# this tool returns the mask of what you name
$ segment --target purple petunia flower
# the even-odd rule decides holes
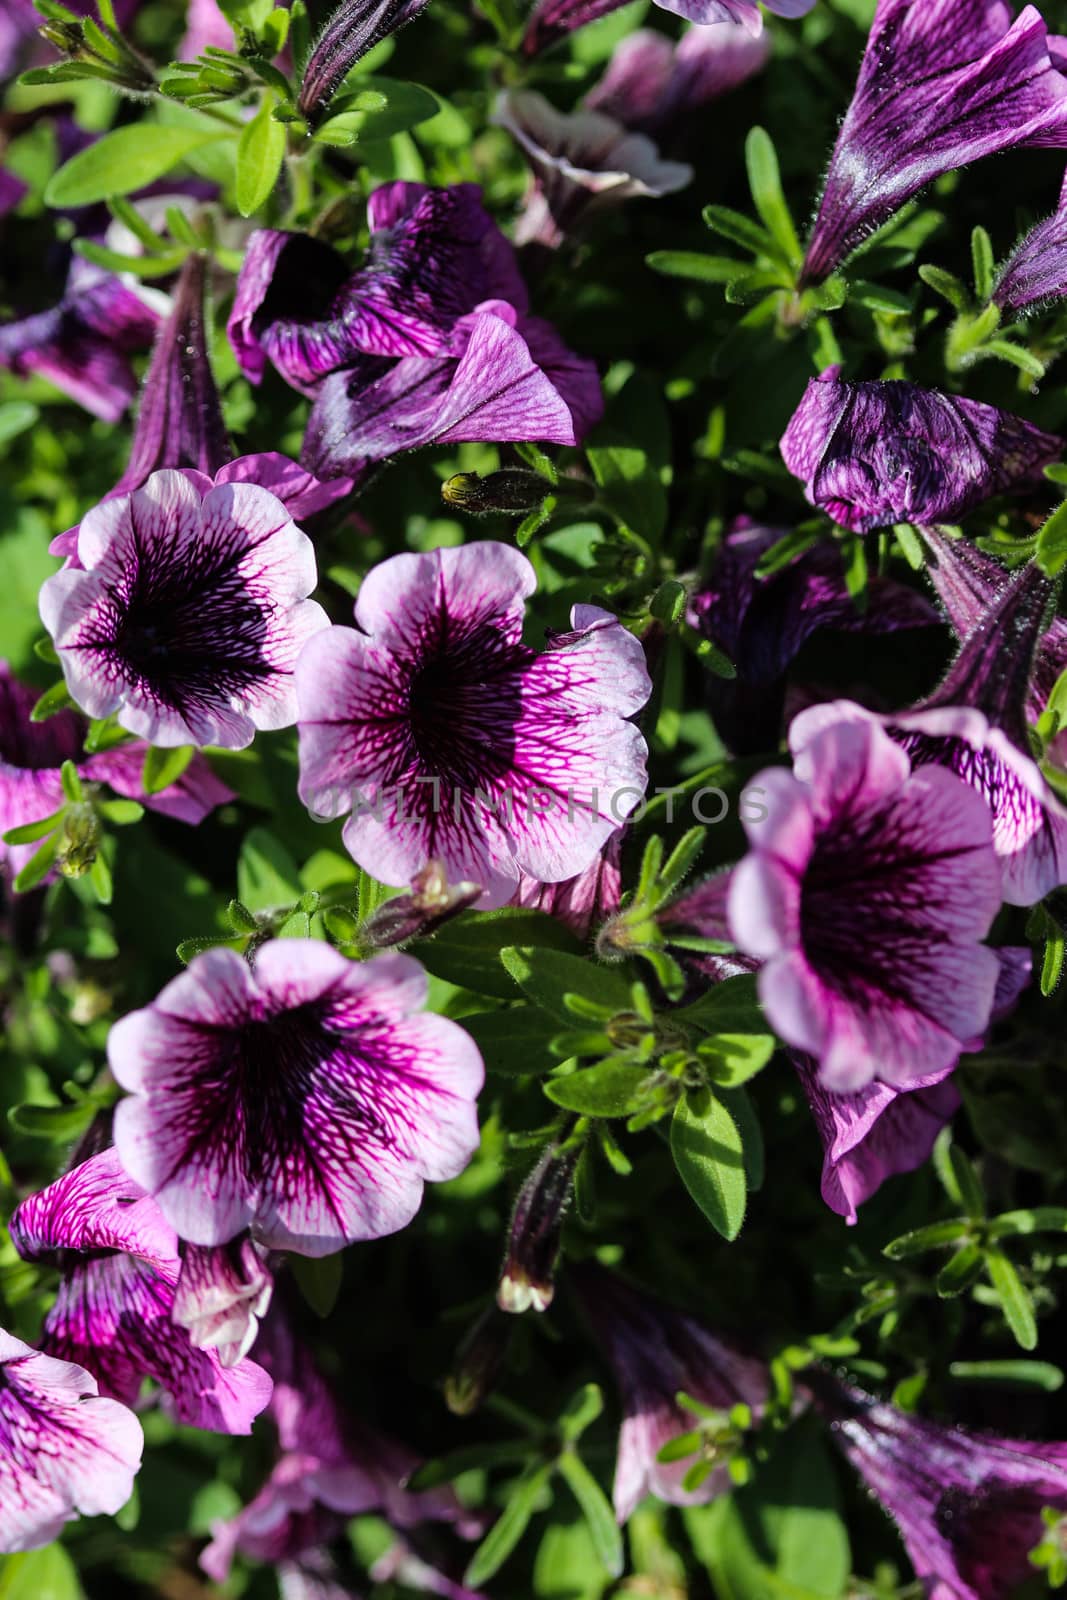
[[[824,279],[906,202],[937,177],[990,155],[1022,146],[1067,147],[1067,83],[1050,58],[1045,25],[1036,8],[1027,4],[1019,16],[1002,0],[879,0],[850,107],[838,133],[800,281],[806,285]]]
[[[726,653],[736,668],[737,677],[729,681],[709,674],[706,689],[715,726],[730,748],[739,754],[764,750],[777,743],[783,705],[786,670],[807,640],[820,629],[877,634],[937,624],[938,614],[920,594],[890,579],[875,576],[869,583],[867,608],[861,612],[847,590],[842,554],[834,543],[820,541],[765,578],[757,575],[758,562],[787,532],[739,520],[729,531],[719,549],[708,582],[693,593],[688,607],[689,624]]]
[[[540,0],[528,23],[523,42],[525,54],[535,55],[576,30],[618,9],[626,0]],[[763,29],[763,19],[757,0],[656,0],[661,8],[698,25],[740,24],[751,36],[758,37]],[[815,0],[765,0],[767,9],[774,14],[786,18],[800,18],[813,8]]]
[[[1039,223],[1022,238],[1000,268],[991,298],[1002,310],[1011,314],[1023,313],[1034,307],[1041,309],[1067,296],[1067,180],[1065,180],[1056,212]]]
[[[393,361],[366,356],[322,380],[307,425],[301,462],[319,478],[359,480],[371,466],[421,446],[449,443],[534,440],[564,444],[577,444],[602,415],[603,401],[595,367],[566,350],[550,325],[534,317],[521,318],[507,302],[486,302],[454,325],[448,351],[436,357],[408,357]]]
[[[336,627],[306,649],[298,666],[301,797],[314,815],[331,818],[348,814],[343,837],[353,857],[381,882],[404,886],[429,859],[440,859],[450,880],[478,881],[486,891],[482,907],[505,904],[524,873],[548,884],[582,873],[644,793],[646,746],[629,718],[643,706],[651,689],[640,643],[608,613],[590,605],[573,608],[573,633],[557,636],[540,656],[521,642],[524,601],[536,588],[535,570],[511,547],[488,541],[421,554],[402,554],[379,564],[364,579],[355,607],[357,630]]]
[[[781,452],[788,469],[804,484],[806,499],[844,527],[861,534],[900,522],[930,523],[953,521],[985,500],[1029,480],[1040,481],[1041,468],[1063,455],[1064,441],[1013,415],[983,403],[920,388],[904,381],[847,382],[832,368],[810,383],[781,440]]]
[[[757,36],[741,23],[726,21],[715,26],[689,26],[677,43],[664,34],[641,28],[626,36],[616,47],[602,77],[583,99],[584,108],[607,115],[631,130],[656,135],[671,132],[703,105],[732,89],[763,68],[770,56],[770,42],[765,35]]]
[[[680,1392],[724,1414],[740,1403],[758,1416],[769,1395],[767,1368],[715,1335],[703,1323],[671,1307],[594,1263],[585,1263],[570,1272],[586,1318],[616,1377],[624,1415],[619,1435],[613,1497],[617,1520],[624,1524],[646,1494],[675,1505],[706,1504],[730,1489],[725,1449],[716,1457],[712,1439],[704,1458],[712,1469],[696,1488],[683,1488],[682,1480],[694,1463],[693,1457],[662,1463],[658,1453],[669,1441],[700,1426],[698,1419],[677,1400]]]
[[[115,1514],[127,1503],[141,1462],[144,1434],[132,1410],[114,1400],[100,1397],[95,1379],[81,1367],[37,1352],[0,1328],[0,1554],[39,1548],[59,1538],[66,1523],[79,1515]]]
[[[149,347],[159,322],[159,314],[117,276],[75,256],[71,262],[64,294],[56,306],[0,326],[0,366],[20,376],[36,375],[44,378],[98,418],[114,423],[122,416],[137,392],[130,356]]]
[[[896,1524],[918,1579],[931,1600],[1009,1600],[1033,1570],[1028,1557],[1047,1531],[1040,1512],[1046,1507],[1067,1512],[1067,1444],[1013,1440],[974,1432],[958,1425],[946,1426],[904,1412],[822,1372],[812,1371],[803,1378],[820,1412],[831,1424],[833,1440]]]
[[[105,784],[118,795],[139,800],[146,807],[192,825],[198,825],[214,808],[234,798],[233,792],[216,777],[204,758],[197,753],[176,781],[155,794],[144,793],[142,775],[147,745],[136,741],[86,756],[83,751],[85,724],[73,711],[60,711],[40,724],[32,722],[29,715],[39,695],[13,676],[6,662],[0,661],[0,833],[49,817],[65,803],[59,768],[66,759],[75,762],[82,781]],[[16,875],[38,845],[5,846],[0,838],[0,862],[7,862]]]
[[[269,1254],[246,1235],[222,1245],[207,1247],[185,1244],[181,1250],[181,1265],[172,1314],[175,1323],[187,1329],[192,1343],[198,1350],[217,1349],[222,1366],[232,1367],[247,1355],[258,1335],[260,1319],[266,1315],[272,1298],[274,1278]]]
[[[243,749],[258,730],[288,727],[296,720],[293,666],[306,640],[329,624],[324,610],[308,597],[317,581],[313,548],[278,497],[255,484],[239,482],[215,486],[204,474],[167,470],[153,473],[141,489],[102,502],[86,515],[77,535],[77,559],[43,584],[40,596],[41,617],[56,646],[71,696],[91,717],[116,716],[120,725],[158,745],[211,744]]]
[[[632,198],[647,197],[657,198],[685,187],[692,179],[693,169],[686,164],[662,159],[656,144],[643,133],[635,132],[600,111],[582,109],[566,115],[534,90],[511,90],[501,95],[492,119],[509,131],[524,151],[532,170],[532,185],[514,231],[516,244],[537,243],[554,249],[583,228],[597,214]]]
[[[876,723],[817,708],[795,719],[789,731],[794,773],[771,768],[753,781],[767,815],[744,823],[752,849],[733,873],[729,897],[730,928],[741,951],[764,962],[759,974],[760,996],[771,1024],[787,1043],[816,1057],[823,1086],[838,1093],[858,1090],[875,1078],[900,1088],[951,1068],[968,1041],[983,1032],[989,1020],[998,968],[995,954],[981,944],[1001,903],[1001,885],[989,811],[979,795],[958,776],[936,765],[913,771],[907,755]]]
[[[102,1392],[131,1405],[137,1401],[145,1376],[157,1382],[167,1398],[167,1408],[178,1421],[214,1431],[245,1434],[270,1399],[271,1381],[262,1369],[246,1359],[225,1370],[214,1352],[198,1352],[172,1317],[179,1267],[177,1239],[155,1202],[122,1170],[116,1150],[110,1149],[82,1163],[42,1191],[23,1201],[12,1217],[10,1231],[17,1250],[26,1260],[54,1262],[62,1272],[58,1296],[43,1325],[47,1352],[82,1364],[98,1382]]]
[[[482,1062],[472,1041],[455,1022],[419,1011],[426,997],[426,975],[414,959],[391,952],[357,964],[319,941],[286,939],[260,945],[252,968],[231,949],[214,949],[198,956],[150,1005],[123,1018],[109,1034],[109,1063],[118,1082],[132,1093],[116,1110],[115,1137],[124,1165],[155,1197],[172,1226],[191,1244],[221,1246],[249,1227],[256,1244],[321,1257],[357,1239],[377,1238],[407,1226],[420,1206],[424,1182],[452,1178],[464,1169],[478,1143],[475,1100],[482,1083]]]
[[[434,189],[411,181],[379,186],[367,200],[367,217],[371,240],[367,262],[354,274],[334,249],[307,234],[260,230],[250,237],[227,330],[239,364],[250,381],[259,383],[268,359],[292,386],[312,396],[321,378],[367,355],[383,357],[432,356],[446,351],[454,324],[485,300],[505,300],[524,313],[528,298],[510,245],[486,211],[477,185],[466,183]]]
[[[994,848],[1002,871],[1002,898],[1012,905],[1031,905],[1067,881],[1067,809],[1053,792],[1031,754],[1024,711],[1033,660],[1053,587],[1036,566],[1022,568],[989,606],[966,639],[940,687],[913,709],[878,716],[846,701],[809,709],[797,721],[809,736],[822,725],[844,719],[867,723],[880,722],[907,752],[914,769],[933,764],[954,771],[984,799],[992,816]]]

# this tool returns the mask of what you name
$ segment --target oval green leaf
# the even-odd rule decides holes
[[[76,154],[55,173],[45,191],[45,202],[53,208],[66,208],[94,203],[114,195],[124,195],[141,188],[166,174],[191,152],[229,135],[211,130],[163,127],[150,124],[139,124],[113,131]]]
[[[672,1121],[670,1138],[672,1154],[679,1174],[693,1199],[719,1233],[728,1240],[736,1239],[745,1218],[746,1188],[742,1142],[737,1126],[725,1106],[706,1091],[683,1096],[676,1107]]]

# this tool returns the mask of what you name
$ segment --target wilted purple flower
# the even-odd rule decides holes
[[[297,103],[301,115],[313,126],[322,118],[338,88],[358,61],[379,42],[415,18],[425,7],[429,0],[339,0],[311,48],[303,72]]]
[[[182,1245],[181,1264],[172,1314],[174,1322],[188,1330],[190,1340],[197,1349],[217,1349],[222,1366],[232,1367],[248,1353],[258,1335],[260,1320],[266,1313],[271,1302],[274,1280],[268,1254],[247,1235],[218,1246]]]
[[[291,726],[296,714],[293,666],[306,640],[329,624],[324,610],[308,597],[317,581],[313,548],[276,495],[251,483],[214,484],[202,474],[167,470],[154,473],[140,489],[102,502],[87,514],[78,531],[76,560],[44,583],[40,595],[41,617],[56,646],[72,699],[94,718],[116,715],[119,725],[162,746],[192,744],[244,748],[258,730]]]
[[[639,641],[607,612],[588,605],[573,608],[573,633],[555,637],[540,656],[521,642],[525,599],[536,589],[536,574],[526,558],[509,546],[489,541],[387,559],[364,578],[354,610],[359,631],[335,627],[301,656],[297,675],[300,710],[300,796],[315,815],[332,818],[347,815],[343,838],[353,857],[381,882],[403,886],[430,859],[440,859],[450,879],[480,882],[486,892],[483,907],[505,904],[523,875],[557,883],[584,871],[644,793],[646,746],[629,718],[646,703],[651,687]]]
[[[730,1488],[724,1437],[716,1453],[714,1437],[709,1435],[702,1457],[711,1470],[696,1487],[684,1488],[681,1481],[700,1457],[697,1443],[690,1457],[664,1463],[657,1458],[667,1442],[700,1427],[700,1419],[678,1401],[681,1393],[725,1415],[736,1405],[748,1406],[756,1419],[769,1395],[767,1368],[717,1336],[700,1321],[673,1308],[593,1263],[585,1263],[570,1272],[587,1320],[614,1373],[624,1414],[619,1436],[613,1497],[617,1520],[623,1524],[646,1494],[675,1505],[706,1504]]]
[[[426,937],[447,921],[476,904],[481,899],[481,886],[467,881],[450,884],[441,862],[431,860],[412,879],[410,891],[387,899],[359,928],[359,944],[366,949],[379,949],[403,944],[413,939]]]
[[[555,917],[583,940],[588,939],[603,921],[619,909],[621,897],[621,878],[620,863],[623,833],[622,828],[611,835],[599,853],[583,872],[572,878],[556,883],[544,883],[523,874],[511,903],[545,912]]]
[[[1041,1513],[1045,1507],[1067,1512],[1067,1444],[1013,1440],[975,1432],[958,1425],[943,1426],[881,1402],[826,1373],[813,1371],[804,1377],[820,1413],[830,1422],[834,1441],[896,1524],[917,1577],[932,1600],[1008,1600],[1034,1571],[1028,1558],[1047,1532]]]
[[[446,353],[433,357],[357,357],[347,369],[330,374],[320,384],[306,429],[302,463],[323,480],[341,475],[358,480],[372,465],[421,446],[471,441],[579,443],[602,414],[603,400],[594,364],[570,353],[547,322],[520,315],[504,300],[485,302],[454,325]]]
[[[1009,413],[983,403],[920,388],[905,381],[847,382],[832,368],[810,383],[781,440],[781,453],[789,470],[803,483],[807,500],[847,529],[860,533],[901,522],[930,523],[952,521],[991,497],[1029,480],[1040,481],[1042,467],[1063,455],[1064,441]]]
[[[1057,211],[1039,223],[1020,240],[1000,269],[992,295],[993,302],[1006,312],[1017,314],[1035,306],[1040,309],[1067,296],[1067,181],[1065,181]]]
[[[1058,800],[1031,754],[1024,711],[1033,660],[1053,585],[1031,564],[1014,576],[964,641],[941,686],[914,708],[880,717],[846,701],[809,709],[798,720],[808,735],[831,721],[881,722],[909,755],[913,769],[935,764],[956,773],[986,801],[992,818],[994,847],[1002,872],[1002,899],[1013,905],[1031,905],[1067,880],[1067,808]]]
[[[131,1405],[137,1401],[145,1376],[154,1380],[166,1394],[168,1410],[178,1421],[214,1431],[245,1434],[270,1399],[271,1381],[262,1369],[246,1359],[225,1370],[214,1352],[197,1350],[171,1316],[180,1265],[176,1237],[155,1202],[122,1169],[112,1148],[86,1161],[22,1203],[11,1218],[10,1231],[17,1250],[27,1260],[53,1262],[62,1272],[58,1296],[43,1325],[46,1351],[84,1366],[98,1382],[102,1392]]]
[[[523,42],[524,53],[535,55],[560,39],[619,8],[626,0],[540,0],[530,19]],[[698,25],[741,24],[751,36],[758,37],[763,29],[763,18],[757,0],[655,0],[661,8]],[[765,0],[767,10],[784,18],[799,18],[811,10],[816,0]]]
[[[832,1094],[821,1086],[814,1061],[793,1050],[789,1054],[798,1073],[824,1147],[821,1193],[827,1205],[851,1224],[857,1220],[857,1207],[872,1196],[888,1177],[914,1170],[926,1161],[942,1128],[952,1120],[960,1104],[959,1094],[946,1072],[923,1084],[900,1089],[875,1081],[853,1094]],[[1028,947],[1001,947],[996,953],[1000,967],[990,1022],[1009,1016],[1030,979],[1032,958]],[[972,1048],[981,1048],[985,1039],[972,1040]]]
[[[819,706],[795,719],[789,731],[794,773],[772,768],[753,780],[767,814],[763,821],[745,820],[751,850],[733,873],[729,899],[730,926],[740,950],[764,962],[759,974],[760,996],[771,1024],[786,1042],[816,1057],[823,1086],[838,1093],[858,1090],[875,1078],[901,1088],[952,1067],[967,1041],[982,1033],[990,1018],[998,967],[994,952],[980,945],[1001,903],[1000,872],[992,846],[991,816],[980,796],[955,774],[935,765],[913,772],[906,753],[875,722],[829,715]]]
[[[20,376],[42,376],[95,416],[113,423],[121,417],[137,392],[130,356],[149,347],[159,322],[158,313],[116,276],[79,257],[72,257],[63,297],[55,307],[0,326],[0,366]]]
[[[144,1435],[132,1410],[114,1400],[100,1397],[95,1379],[81,1367],[41,1354],[0,1328],[0,1553],[37,1549],[59,1538],[65,1524],[79,1515],[115,1514],[127,1503],[141,1462]]]
[[[0,833],[49,817],[64,804],[60,769],[64,760],[73,760],[83,781],[104,784],[121,796],[138,800],[149,808],[190,824],[198,825],[211,810],[233,798],[233,792],[215,776],[205,759],[197,753],[177,780],[155,794],[144,794],[142,776],[147,745],[136,741],[86,756],[83,751],[85,722],[73,712],[64,710],[37,724],[29,719],[38,694],[13,676],[6,662],[0,661]],[[0,862],[8,861],[16,874],[35,851],[37,845],[5,846],[0,838]]]
[[[470,1036],[448,1019],[420,1012],[426,996],[426,976],[416,960],[393,952],[356,964],[320,941],[286,939],[259,946],[253,968],[231,949],[202,952],[149,1006],[122,1019],[109,1034],[109,1061],[115,1077],[132,1094],[116,1108],[115,1137],[125,1167],[153,1194],[182,1239],[205,1246],[221,1245],[250,1227],[256,1244],[315,1256],[328,1255],[354,1240],[379,1237],[406,1226],[418,1210],[425,1181],[452,1178],[464,1169],[478,1143],[475,1099],[482,1082],[482,1063]]]
[[[1021,146],[1067,147],[1067,84],[1050,59],[1045,25],[1037,10],[1028,4],[1017,18],[1004,0],[879,0],[852,100],[835,145],[803,269],[802,283],[821,281],[908,200],[937,177],[985,157]]]
[[[740,84],[765,66],[771,51],[767,36],[756,36],[744,24],[727,20],[715,26],[689,26],[677,43],[664,34],[642,28],[624,37],[616,47],[603,76],[584,98],[585,109],[601,112],[630,129],[656,135],[673,130],[700,107]]]
[[[501,95],[492,119],[508,130],[523,149],[532,169],[533,184],[513,233],[517,244],[538,243],[554,249],[600,212],[633,197],[659,197],[685,187],[694,176],[690,165],[662,159],[656,145],[645,134],[635,132],[599,111],[581,110],[568,114],[560,112],[535,90],[513,90]]]
[[[875,576],[869,581],[866,610],[860,611],[847,589],[841,550],[828,540],[815,544],[766,577],[757,576],[758,562],[787,532],[740,520],[731,528],[719,549],[708,582],[692,594],[687,612],[690,624],[728,655],[738,675],[730,681],[709,674],[706,689],[716,730],[734,752],[743,753],[765,750],[777,743],[783,705],[785,672],[808,638],[820,629],[877,634],[937,624],[937,612],[920,594],[890,579]]]
[[[312,396],[324,375],[353,364],[361,356],[432,356],[446,351],[454,324],[485,300],[505,300],[523,313],[529,303],[512,248],[484,208],[478,186],[468,183],[436,188],[408,181],[379,186],[367,200],[367,219],[372,241],[367,262],[354,274],[333,248],[308,234],[259,229],[249,240],[228,325],[229,338],[243,372],[254,383],[261,382],[268,358],[290,385]]]

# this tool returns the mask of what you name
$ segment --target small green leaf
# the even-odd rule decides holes
[[[612,1117],[627,1116],[641,1109],[648,1099],[649,1075],[646,1068],[617,1060],[606,1060],[595,1066],[575,1072],[567,1076],[552,1079],[544,1084],[545,1094],[553,1103],[582,1115],[597,1117]]]
[[[773,1036],[764,1034],[723,1034],[710,1035],[698,1048],[700,1059],[714,1082],[724,1088],[733,1088],[745,1083],[765,1067],[773,1055],[777,1042]]]
[[[237,873],[238,899],[252,911],[279,910],[295,904],[302,892],[298,868],[286,846],[265,828],[253,827],[245,838],[239,855]]]
[[[1002,1213],[991,1221],[988,1232],[991,1237],[998,1238],[1008,1236],[1026,1235],[1042,1232],[1067,1232],[1067,1208],[1059,1207],[1039,1206],[1033,1208]]]
[[[53,176],[46,188],[44,198],[47,205],[59,209],[83,206],[117,195],[124,195],[142,188],[169,172],[191,153],[228,135],[224,131],[159,126],[140,122],[107,133],[73,156]]]
[[[560,1416],[558,1426],[561,1437],[568,1443],[574,1443],[603,1412],[603,1394],[598,1384],[590,1383],[583,1386],[567,1404]]]
[[[999,1249],[987,1248],[986,1263],[990,1279],[1010,1329],[1020,1348],[1032,1351],[1038,1343],[1037,1326],[1031,1299],[1013,1263]]]
[[[949,1260],[938,1274],[936,1281],[936,1293],[942,1297],[954,1297],[967,1291],[978,1279],[984,1270],[985,1260],[982,1249],[975,1242],[967,1242]]]
[[[0,1557],[0,1600],[84,1600],[84,1593],[72,1558],[61,1544],[54,1543],[42,1548]]]
[[[923,1226],[899,1236],[884,1247],[883,1254],[891,1260],[903,1260],[930,1250],[946,1247],[967,1237],[971,1230],[971,1220],[965,1216]]]
[[[194,746],[164,747],[151,746],[146,750],[142,770],[142,790],[147,795],[157,794],[176,783],[188,767],[195,753]]]
[[[527,946],[508,946],[500,951],[500,961],[513,980],[538,1007],[568,1023],[573,1023],[576,1013],[566,1005],[566,995],[573,994],[606,1011],[609,1016],[630,1009],[630,993],[626,982],[618,970],[596,965],[591,961],[556,950]]]
[[[244,127],[238,140],[235,191],[238,209],[242,216],[249,217],[264,204],[275,187],[285,155],[287,140],[285,127],[270,116],[276,100],[270,91],[264,93],[258,113]]]
[[[766,1033],[766,1021],[758,997],[755,975],[741,974],[709,987],[699,1000],[672,1013],[672,1020],[686,1028],[692,1028],[709,1035],[725,1034],[762,1035]]]
[[[1067,564],[1067,499],[1053,511],[1039,532],[1035,556],[1036,563],[1048,577],[1057,577]]]
[[[67,1143],[79,1137],[89,1125],[99,1108],[96,1101],[90,1099],[80,1104],[48,1106],[33,1104],[22,1104],[9,1109],[8,1121],[19,1133],[60,1143]]]
[[[7,830],[3,835],[3,842],[8,845],[22,845],[35,842],[44,838],[56,828],[63,817],[65,807],[60,809],[41,819]]]
[[[136,801],[123,798],[97,800],[95,804],[97,810],[103,818],[116,826],[128,826],[138,822],[145,816],[145,808]]]
[[[924,283],[952,305],[957,311],[964,312],[971,306],[971,297],[964,283],[954,275],[932,264],[925,263],[918,268],[918,274]]]
[[[976,298],[983,304],[989,300],[993,291],[995,266],[991,240],[985,228],[977,226],[972,230],[971,243],[973,280]]]
[[[707,205],[702,212],[704,222],[713,231],[746,249],[753,255],[774,255],[774,241],[770,233],[743,214],[726,207],[715,205]]]
[[[605,1568],[614,1579],[621,1576],[624,1564],[622,1536],[610,1503],[605,1493],[580,1458],[572,1452],[565,1450],[558,1460],[560,1473],[576,1499],[584,1517],[599,1557]]]
[[[331,115],[314,132],[313,137],[326,143],[347,146],[360,142],[389,139],[437,116],[442,104],[431,91],[418,84],[374,76],[360,80],[351,93],[339,96],[331,106]]]
[[[737,259],[681,250],[659,250],[646,255],[646,264],[653,270],[663,275],[694,281],[717,284],[727,284],[745,273],[745,263]]]
[[[432,975],[477,993],[512,1001],[517,998],[514,981],[501,965],[500,952],[502,946],[517,945],[549,948],[577,955],[581,947],[574,934],[557,919],[544,912],[506,907],[497,911],[464,913],[445,924],[432,937],[414,942],[410,950]],[[574,1021],[570,1013],[565,1013],[566,1021]]]
[[[495,1575],[519,1543],[548,1485],[555,1464],[542,1462],[531,1464],[511,1486],[502,1512],[478,1547],[464,1575],[463,1582],[471,1588],[479,1586]]]
[[[47,838],[30,860],[15,877],[13,887],[17,893],[26,892],[41,882],[48,874],[54,865],[61,839],[61,831],[57,828]]]
[[[1006,1360],[974,1362],[954,1362],[949,1365],[949,1376],[960,1382],[986,1383],[1010,1387],[1037,1388],[1049,1393],[1057,1392],[1064,1384],[1064,1374],[1060,1368],[1046,1361]]]
[[[64,680],[59,680],[40,696],[31,710],[31,722],[43,722],[62,710],[70,708],[73,704]]]
[[[763,128],[757,126],[750,129],[745,142],[745,160],[749,183],[756,210],[777,244],[785,260],[793,267],[799,267],[803,254],[791,215],[782,189],[778,159],[772,140]]]
[[[736,1238],[744,1220],[746,1201],[746,1186],[741,1138],[735,1123],[723,1104],[706,1090],[687,1093],[676,1106],[670,1129],[671,1151],[679,1174],[693,1199],[719,1233],[729,1240]]]

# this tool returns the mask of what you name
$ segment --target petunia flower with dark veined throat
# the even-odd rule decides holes
[[[45,1351],[84,1366],[98,1382],[101,1392],[131,1405],[138,1400],[144,1378],[151,1378],[163,1390],[165,1408],[179,1422],[218,1432],[247,1433],[271,1396],[271,1380],[259,1366],[245,1359],[226,1369],[214,1352],[197,1350],[172,1315],[180,1266],[177,1238],[156,1204],[122,1167],[114,1148],[86,1160],[18,1206],[10,1222],[11,1238],[23,1259],[57,1265],[62,1273],[57,1297],[43,1324]]]
[[[568,1276],[597,1343],[615,1375],[624,1414],[618,1442],[613,1498],[617,1520],[623,1524],[646,1495],[681,1506],[706,1504],[730,1490],[729,1459],[742,1438],[728,1415],[735,1406],[745,1406],[756,1421],[769,1393],[769,1375],[764,1364],[717,1335],[701,1321],[670,1306],[591,1261],[570,1269]],[[694,1434],[691,1452],[669,1461],[660,1460],[660,1451],[674,1439]],[[710,1420],[683,1406],[680,1392],[722,1416],[717,1427],[708,1428]],[[707,1469],[697,1482],[687,1487],[682,1482],[701,1461]]]
[[[838,134],[802,271],[801,284],[817,283],[831,273],[906,202],[936,178],[988,156],[1019,147],[1067,147],[1067,82],[1050,58],[1045,22],[1031,4],[1016,17],[1005,0],[879,0],[852,100]]]
[[[37,1549],[59,1538],[66,1524],[80,1515],[115,1514],[128,1502],[141,1461],[144,1434],[134,1412],[114,1399],[100,1397],[96,1381],[83,1367],[40,1353],[0,1328],[0,1554]]]
[[[478,186],[466,183],[436,188],[400,180],[380,186],[367,199],[367,222],[371,237],[367,261],[354,273],[337,250],[308,234],[265,229],[251,235],[238,282],[227,331],[238,362],[250,382],[261,383],[268,360],[297,390],[313,396],[322,378],[365,357],[433,356],[447,350],[453,325],[485,300],[504,300],[524,314],[529,302],[512,247],[484,208]]]
[[[354,858],[381,882],[403,886],[431,859],[441,860],[449,879],[480,883],[486,892],[480,908],[503,905],[524,875],[549,884],[583,873],[642,797],[646,783],[644,739],[630,720],[652,691],[640,643],[609,613],[591,605],[574,607],[571,633],[555,636],[541,655],[521,642],[525,600],[537,589],[534,568],[517,550],[491,540],[427,553],[397,555],[374,567],[363,582],[355,606],[356,629],[335,627],[305,650],[298,665],[300,796],[314,816],[347,818],[342,837]]]
[[[88,512],[78,531],[76,559],[41,586],[41,617],[55,645],[72,699],[93,718],[115,716],[122,727],[162,747],[189,744],[244,748],[258,730],[290,727],[297,713],[292,669],[305,642],[329,623],[323,608],[307,598],[318,581],[313,547],[277,496],[251,482],[220,484],[192,470],[154,472],[140,489],[103,502]]]
[[[234,797],[232,791],[215,776],[204,757],[197,752],[178,779],[156,793],[145,794],[142,777],[147,745],[137,740],[88,755],[83,752],[86,724],[76,713],[64,709],[42,722],[32,722],[30,715],[39,693],[14,677],[7,663],[0,660],[0,833],[49,817],[65,803],[60,769],[65,760],[73,761],[83,782],[104,784],[116,794],[139,801],[148,808],[191,825],[198,825],[211,811]],[[5,845],[0,838],[0,863],[8,863],[14,875],[29,861],[37,845]]]
[[[359,483],[374,466],[419,447],[462,442],[506,442],[579,443],[602,414],[603,400],[595,366],[565,348],[552,326],[541,319],[521,315],[506,301],[488,301],[455,322],[446,350],[433,357],[410,356],[398,360],[356,357],[348,368],[330,374],[320,383],[305,434],[301,465],[321,480],[341,478]]]
[[[327,1255],[358,1239],[376,1238],[404,1228],[419,1209],[425,1182],[453,1178],[465,1168],[479,1141],[475,1103],[484,1071],[474,1042],[455,1022],[420,1010],[426,999],[426,974],[414,959],[392,952],[355,964],[321,941],[287,939],[261,944],[252,966],[228,948],[203,952],[146,1007],[124,1018],[111,1029],[107,1051],[113,1075],[131,1094],[116,1108],[114,1137],[125,1169],[155,1196],[164,1215],[183,1240],[201,1246],[223,1245],[249,1229],[255,1245],[315,1256]]]
[[[900,1410],[823,1371],[808,1370],[801,1381],[814,1398],[816,1409],[830,1425],[833,1441],[895,1523],[924,1592],[934,1600],[1009,1600],[1035,1571],[1029,1555],[1045,1542],[1050,1527],[1042,1511],[1067,1513],[1067,1444],[1002,1438],[956,1425],[944,1425]]]
[[[924,524],[954,521],[985,500],[1028,482],[1040,483],[1043,467],[1063,455],[1065,441],[1014,415],[985,403],[922,388],[904,381],[851,382],[841,378],[833,367],[809,383],[780,443],[785,466],[803,483],[807,500],[844,527],[861,534],[903,521]]]
[[[576,30],[618,9],[626,0],[539,0],[528,24],[523,41],[523,51],[529,55],[535,55]],[[759,37],[763,28],[763,16],[757,0],[655,0],[661,8],[700,26],[738,24],[754,37]],[[765,0],[767,10],[780,17],[795,19],[803,16],[812,9],[816,0]]]
[[[987,804],[992,821],[994,849],[1002,872],[1002,897],[1008,904],[1030,906],[1067,881],[1067,807],[1055,795],[1030,751],[1025,709],[1032,668],[1054,586],[1034,565],[1021,569],[979,618],[937,689],[914,707],[879,716],[847,701],[811,708],[793,723],[809,736],[822,725],[848,720],[857,725],[879,722],[908,754],[914,769],[944,768],[959,775]]]
[[[989,1022],[998,973],[997,956],[982,943],[1001,904],[1001,876],[986,802],[962,778],[937,765],[913,771],[907,755],[876,722],[831,715],[822,706],[795,719],[789,731],[794,770],[769,769],[752,780],[765,812],[762,820],[745,820],[751,850],[734,871],[729,890],[729,922],[740,951],[760,961],[759,992],[769,1021],[781,1038],[818,1061],[820,1083],[833,1092],[856,1092],[875,1078],[900,1088],[948,1069]]]

